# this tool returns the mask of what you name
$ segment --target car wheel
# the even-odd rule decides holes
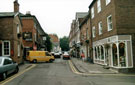
[[[35,59],[34,58],[33,63],[37,63],[37,60]]]
[[[51,59],[48,61],[51,63],[54,61]]]
[[[8,77],[7,76],[6,72],[2,74],[2,80],[4,80]]]

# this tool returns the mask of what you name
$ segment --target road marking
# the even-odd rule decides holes
[[[105,76],[125,76],[126,77],[131,76],[129,77],[133,76],[134,78],[135,74],[119,74],[121,73],[117,74],[111,74],[107,73],[109,74],[99,73],[82,73],[78,71],[77,70],[73,64],[71,60],[68,60],[70,67],[73,73],[86,76],[95,76],[93,75],[97,76],[100,75],[100,76],[104,75]]]
[[[37,65],[33,64],[32,65],[32,66],[28,68],[23,71],[19,72],[19,73],[12,76],[1,82],[0,81],[0,85],[4,85],[17,77],[21,75],[27,71],[28,71]]]

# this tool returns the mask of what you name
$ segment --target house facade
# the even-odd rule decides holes
[[[87,12],[77,12],[75,18],[76,19],[72,21],[71,28],[69,36],[70,48],[72,48],[72,51],[71,49],[73,56],[75,56],[79,58],[80,56],[80,51],[84,50],[85,48],[86,47],[81,47],[80,42],[80,31],[79,27],[80,23],[84,20],[83,19],[87,14]],[[86,54],[86,51],[83,52]]]
[[[10,57],[16,62],[20,64],[21,63],[23,63],[22,54],[23,56],[23,49],[22,38],[21,34],[22,36],[22,24],[20,20],[19,13],[17,12],[4,12],[2,13],[1,11],[0,16],[0,31],[1,29],[0,34],[0,56],[5,56]]]
[[[19,9],[19,5],[17,0],[15,0],[14,3],[14,12],[1,12],[0,15],[0,31],[1,29],[0,34],[0,56],[5,56],[10,57],[16,62],[19,64],[23,63],[23,57],[22,59],[23,54],[23,50],[22,37],[22,23],[20,17]]]
[[[45,50],[45,44],[44,46],[45,43],[43,39],[45,37],[45,33],[39,23],[36,17],[35,16],[30,14],[30,12],[29,12],[27,13],[25,14],[27,15],[21,15],[21,18],[23,26],[23,38],[24,52],[24,59],[25,59],[27,55],[27,51],[32,50]]]
[[[81,42],[80,52],[81,50],[85,51],[85,54],[87,58],[90,58],[96,64],[104,65],[117,70],[120,71],[124,71],[128,72],[131,71],[135,71],[134,69],[135,67],[135,42],[134,44],[135,38],[135,29],[134,31],[135,25],[134,26],[135,18],[135,5],[134,7],[135,1],[131,0],[93,0],[89,7],[88,15],[84,17],[83,18],[83,19],[79,26],[80,28],[80,44]],[[74,35],[76,35],[77,34],[73,31],[72,25],[71,28],[69,36],[70,38],[70,44],[72,47],[72,43],[75,38],[74,39],[73,33],[75,33]]]
[[[60,52],[61,51],[59,39],[57,35],[53,34],[49,34],[50,39],[51,37],[52,46],[52,50],[50,51],[55,52]]]
[[[134,41],[134,37],[135,29],[134,31],[135,26],[133,23],[135,20],[134,16],[135,17],[134,13],[135,13],[133,10],[135,10],[135,5],[134,7],[135,1],[127,0],[94,0],[89,7],[91,24],[90,22],[92,33],[92,42],[94,63],[100,64],[103,65],[107,65],[107,66],[121,70],[122,69],[128,71],[135,66],[134,62],[135,58],[134,59],[135,51],[133,50],[135,47]]]

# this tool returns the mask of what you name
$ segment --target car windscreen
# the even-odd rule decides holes
[[[2,59],[0,59],[0,65],[2,63]]]

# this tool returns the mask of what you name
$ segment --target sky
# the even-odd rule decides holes
[[[92,0],[18,0],[18,1],[20,5],[20,12],[24,14],[26,14],[26,11],[30,11],[33,16],[34,14],[37,18],[40,24],[46,33],[51,34],[57,34],[59,38],[61,38],[65,36],[69,36],[69,34],[71,26],[72,20],[76,18],[75,17],[76,12],[88,12],[88,8]],[[0,7],[0,12],[13,12],[13,4],[14,0],[1,0]]]

